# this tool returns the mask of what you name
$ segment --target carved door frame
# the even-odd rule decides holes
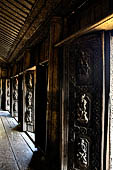
[[[68,56],[69,50],[69,44],[63,48],[63,78],[61,84],[61,98],[62,102],[61,111],[62,114],[61,119],[61,127],[62,131],[61,140],[61,149],[62,147],[61,156],[61,169],[64,170],[68,170],[68,148],[69,122],[69,54]],[[107,79],[107,75],[109,77],[109,73],[107,70],[109,66],[109,64],[105,61],[107,61],[106,57],[107,53],[105,47],[105,36],[104,32],[101,32],[102,44],[102,60],[103,68],[102,72],[103,80],[102,87],[103,85],[102,96],[103,100],[102,105],[102,126],[102,136],[101,153],[101,170],[105,170],[105,163],[104,163],[106,156],[105,157],[106,152],[104,149],[106,150],[106,144],[105,142],[107,135],[106,136],[107,123],[105,128],[104,126],[106,122],[104,122],[105,117],[105,113],[107,110],[107,104],[108,100],[105,100],[108,98],[109,92],[105,90],[108,86],[109,82],[108,83],[106,82],[108,78]],[[107,64],[104,63],[106,62]],[[106,116],[107,118],[107,113]],[[75,169],[78,170],[80,169]]]

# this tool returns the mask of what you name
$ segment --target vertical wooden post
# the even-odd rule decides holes
[[[53,162],[53,166],[57,169],[57,166],[60,163],[58,162],[57,162],[59,154],[59,133],[60,135],[59,126],[60,110],[59,105],[60,107],[59,101],[60,103],[59,96],[60,91],[59,88],[59,74],[60,76],[59,69],[59,50],[58,48],[54,49],[54,44],[58,42],[60,40],[61,34],[62,25],[61,18],[57,17],[53,17],[51,21],[50,32],[50,41],[49,52],[49,56],[48,75],[48,112],[47,119],[48,123],[47,130],[48,131],[47,136],[47,149],[50,155],[51,162]],[[56,163],[57,165],[54,164]],[[51,154],[50,152],[51,150]]]

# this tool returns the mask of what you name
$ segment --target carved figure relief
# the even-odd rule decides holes
[[[84,138],[80,138],[78,143],[77,146],[78,144],[77,151],[76,157],[77,155],[78,162],[80,166],[85,168],[88,167],[88,155],[89,145],[88,140]]]
[[[91,103],[91,102],[89,98],[86,94],[82,94],[80,97],[78,102],[77,103],[77,120],[81,123],[86,123],[87,124],[89,120],[90,110],[91,105],[90,107]]]
[[[7,96],[10,97],[10,92],[8,88],[7,91]]]
[[[13,83],[13,87],[16,91],[18,88],[18,78],[16,78],[18,77],[14,78]]]
[[[13,107],[13,111],[16,112],[18,111],[17,104],[17,102],[14,102]]]
[[[30,124],[32,124],[32,120],[33,108],[33,74],[29,72],[27,72],[25,76],[25,82],[26,90],[25,97],[26,101],[25,99],[26,103],[25,117],[25,121]]]
[[[33,92],[29,91],[28,92],[26,95],[26,105],[28,106],[32,106],[32,93]]]
[[[32,108],[27,108],[26,112],[25,117],[26,122],[32,122]]]
[[[10,111],[10,79],[6,79],[6,110]]]
[[[8,98],[7,103],[8,107],[10,104],[10,100]]]
[[[80,52],[80,58],[78,58],[78,63],[77,63],[79,67],[78,70],[78,74],[80,75],[84,75],[88,76],[90,72],[89,60],[87,52],[81,51]]]
[[[34,76],[30,73],[28,74],[26,74],[26,84],[27,88],[32,88],[33,82],[32,83],[33,79],[32,81],[33,77],[31,76]]]
[[[7,88],[10,88],[10,82],[11,81],[7,80]]]
[[[91,50],[89,52],[89,49],[84,49],[86,48],[83,49],[79,47],[78,46],[75,50],[75,53],[73,57],[73,63],[77,63],[75,64],[75,68],[76,72],[75,70],[77,84],[81,84],[79,85],[86,84],[91,84],[92,82],[92,71],[93,67],[92,63],[93,63],[92,53],[90,52]],[[74,58],[74,57],[76,57],[76,62]],[[73,54],[74,53],[70,54],[73,55]]]
[[[13,79],[13,111],[15,116],[18,117],[17,112],[18,114],[18,77],[17,77]]]
[[[14,100],[17,100],[18,98],[18,93],[16,89],[15,88],[13,95]]]
[[[32,74],[29,74],[29,87],[32,88]]]

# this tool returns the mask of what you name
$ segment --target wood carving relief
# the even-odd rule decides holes
[[[101,105],[102,97],[102,57],[101,38],[100,34],[98,35],[92,34],[94,35],[88,35],[78,39],[78,40],[72,42],[68,48],[69,60],[69,124],[68,147],[68,170],[100,170],[101,150],[101,121],[102,103]]]
[[[89,77],[91,69],[90,66],[90,57],[89,59],[90,55],[89,57],[88,52],[81,50],[80,51],[79,49],[78,54],[80,57],[78,57],[77,63],[78,67],[77,70],[77,74],[80,76],[84,76]]]
[[[92,63],[93,65],[92,55],[93,55],[91,51],[85,47],[83,50],[82,46],[80,49],[79,44],[77,44],[77,48],[74,51],[74,52],[76,55],[75,62],[75,66],[76,80],[77,84],[82,84],[86,85],[87,84],[91,84],[92,79],[91,74],[92,76]]]
[[[18,117],[18,77],[15,77],[13,80],[13,113],[15,117]]]
[[[89,163],[88,160],[89,160],[88,156],[90,155],[88,155],[89,149],[89,143],[87,139],[83,138],[79,138],[77,145],[77,152],[76,156],[78,160],[79,165],[82,167],[80,168],[84,167],[82,168],[87,168]]]
[[[10,79],[6,79],[6,110],[10,111]]]
[[[88,98],[87,94],[83,93],[85,94],[82,94],[77,102],[77,119],[80,123],[84,123],[87,124],[89,120],[90,113],[91,107],[91,101],[89,97]]]
[[[26,72],[25,79],[26,92],[25,96],[26,100],[24,101],[26,101],[26,105],[25,118],[25,122],[32,125],[33,121],[33,94],[34,92],[33,87],[34,89],[33,80],[33,73],[29,72],[27,74]]]

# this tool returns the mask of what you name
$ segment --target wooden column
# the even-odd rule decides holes
[[[52,164],[53,161],[53,168],[57,169],[59,164],[59,150],[60,130],[59,132],[60,126],[60,107],[59,109],[60,104],[59,101],[60,103],[59,93],[60,95],[59,86],[59,79],[60,75],[59,70],[59,49],[57,48],[54,49],[54,44],[60,40],[61,34],[62,25],[61,18],[57,17],[53,17],[50,28],[50,39],[49,52],[49,56],[48,75],[48,113],[47,122],[48,120],[47,127],[47,150],[50,156],[49,157]]]

